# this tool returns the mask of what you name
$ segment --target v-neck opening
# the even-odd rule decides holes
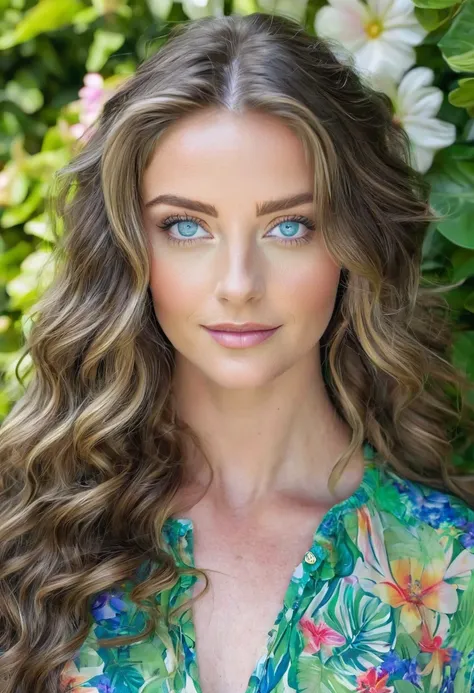
[[[351,495],[333,506],[325,513],[313,532],[311,543],[298,564],[294,568],[284,594],[281,607],[267,635],[264,645],[247,682],[246,687],[241,693],[258,693],[271,655],[276,648],[291,622],[292,618],[300,603],[307,583],[315,575],[328,555],[328,551],[324,544],[324,540],[328,541],[337,530],[339,520],[346,510],[359,508],[367,501],[375,486],[373,471],[378,466],[373,460],[376,454],[375,448],[366,441],[363,446],[364,462],[364,472],[359,485]],[[189,560],[188,566],[195,569],[194,550],[194,524],[191,518],[178,518],[170,517],[165,521],[164,528],[174,552],[176,548],[172,536],[181,544],[184,540],[186,545],[183,552]],[[193,604],[191,604],[185,612],[191,611],[188,625],[190,629],[189,634],[193,641],[192,654],[195,666],[196,680],[192,679],[197,693],[203,693],[201,685],[201,673],[197,656],[196,633]],[[295,584],[298,584],[297,599],[290,604],[288,602]],[[193,590],[197,577],[193,576],[186,588]]]

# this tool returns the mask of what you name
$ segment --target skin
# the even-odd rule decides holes
[[[312,191],[314,174],[298,136],[274,115],[252,112],[236,114],[223,110],[208,110],[182,118],[164,133],[142,178],[143,225],[148,245],[151,271],[150,286],[157,318],[176,351],[174,394],[179,415],[199,434],[214,472],[214,481],[194,512],[223,528],[232,526],[237,518],[243,530],[281,521],[283,510],[287,518],[304,506],[317,515],[353,492],[362,479],[362,449],[353,457],[335,498],[327,490],[327,479],[338,455],[345,449],[350,439],[350,429],[338,416],[327,395],[320,367],[319,341],[332,315],[341,270],[329,253],[318,230],[312,232],[301,222],[296,237],[308,236],[309,243],[287,245],[280,225],[284,218],[302,214],[317,223],[311,201],[257,217],[257,203]],[[251,322],[282,326],[269,340],[241,351],[217,344],[202,326],[220,322]],[[166,231],[157,227],[173,214],[197,217],[196,242],[185,246],[171,244]],[[171,204],[145,205],[158,196],[167,193],[202,201],[217,208],[218,217]],[[198,455],[190,451],[188,463],[196,489],[208,484],[209,474]],[[183,239],[183,226],[176,222],[167,233]]]

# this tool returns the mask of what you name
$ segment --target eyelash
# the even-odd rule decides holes
[[[192,239],[194,238],[185,239],[175,238],[168,233],[171,226],[180,221],[192,221],[200,225],[202,225],[199,219],[188,215],[172,215],[163,220],[161,225],[156,226],[165,231],[169,242],[178,245],[189,245],[203,239],[202,238]],[[276,239],[284,245],[301,245],[310,241],[312,234],[315,230],[315,224],[308,217],[299,215],[285,217],[277,220],[274,226],[276,226],[287,221],[294,221],[304,224],[308,229],[310,233],[305,236],[298,238],[284,240]]]

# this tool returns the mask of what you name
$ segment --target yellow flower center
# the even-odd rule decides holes
[[[378,20],[373,20],[367,24],[366,23],[365,29],[366,33],[369,38],[374,39],[378,37],[382,33],[383,29],[382,23]]]
[[[419,602],[421,596],[422,590],[420,581],[416,580],[410,580],[408,587],[408,593],[410,601]]]

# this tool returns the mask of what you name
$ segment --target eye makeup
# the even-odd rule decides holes
[[[189,246],[203,239],[203,237],[193,238],[179,238],[170,234],[170,228],[180,221],[190,221],[202,226],[202,222],[198,218],[185,214],[174,214],[165,218],[162,223],[155,225],[166,234],[168,242],[173,244]],[[309,243],[316,227],[315,223],[307,217],[302,215],[291,215],[276,220],[272,223],[271,230],[280,224],[290,221],[303,224],[309,232],[305,235],[297,238],[279,238],[271,235],[270,238],[275,238],[280,243],[284,245],[299,245]]]

